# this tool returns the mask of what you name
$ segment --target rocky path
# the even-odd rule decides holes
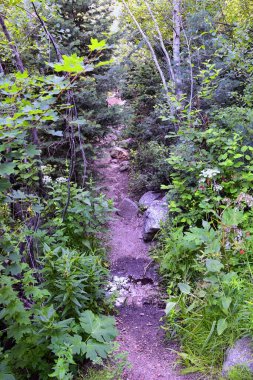
[[[122,210],[120,217],[116,212],[110,223],[109,228],[110,261],[112,277],[112,281],[109,285],[109,291],[118,291],[119,296],[116,303],[119,311],[117,323],[120,334],[118,338],[122,350],[128,352],[128,359],[131,364],[131,368],[124,376],[125,380],[189,380],[197,378],[195,376],[181,376],[175,366],[176,354],[172,351],[178,348],[172,343],[165,343],[163,330],[161,328],[161,319],[164,315],[164,304],[159,293],[157,274],[148,253],[150,244],[144,242],[142,238],[143,216],[138,214],[135,205],[131,204]],[[120,136],[123,129],[119,128],[107,136],[100,144],[100,155],[96,163],[97,170],[100,175],[100,182],[106,195],[114,201],[115,207],[121,209],[123,200],[128,196],[128,175],[127,151],[114,149],[116,145],[120,146]]]

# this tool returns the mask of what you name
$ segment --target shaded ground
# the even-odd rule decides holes
[[[132,367],[125,375],[124,380],[192,380],[197,378],[193,375],[181,376],[175,365],[177,357],[173,350],[179,348],[173,343],[165,343],[163,330],[161,328],[161,319],[164,315],[164,304],[161,300],[157,280],[157,276],[148,253],[150,246],[142,240],[142,229],[143,219],[140,215],[129,221],[115,214],[109,225],[110,235],[109,234],[111,272],[118,277],[127,279],[128,285],[124,291],[117,319],[117,323],[120,333],[118,339],[121,349],[128,352],[128,358]],[[96,163],[97,170],[101,178],[100,183],[106,195],[114,200],[116,208],[122,199],[128,195],[128,171],[120,172],[120,160],[110,158],[109,151],[110,147],[116,144],[120,136],[120,129],[114,131],[101,142],[100,156]]]

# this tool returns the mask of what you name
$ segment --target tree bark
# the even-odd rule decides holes
[[[15,63],[17,67],[17,68],[22,74],[24,71],[24,66],[22,60],[20,56],[17,48],[14,42],[11,37],[9,32],[5,24],[4,18],[3,18],[1,14],[0,15],[0,24],[2,28],[4,34],[12,50],[15,57]]]
[[[174,64],[175,80],[175,91],[177,98],[178,101],[180,101],[182,94],[182,88],[181,69],[180,47],[181,41],[180,43],[181,31],[181,10],[182,0],[173,0],[173,60]]]
[[[1,62],[0,60],[0,74],[4,74],[4,70]]]

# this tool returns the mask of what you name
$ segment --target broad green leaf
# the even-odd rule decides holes
[[[209,272],[221,272],[219,271],[223,268],[223,264],[218,260],[212,259],[207,259],[206,262],[206,267]]]
[[[235,209],[231,209],[231,208],[224,211],[222,217],[222,223],[226,225],[227,226],[237,226],[243,221],[243,217],[244,215],[242,211]]]
[[[86,344],[86,357],[95,363],[97,362],[99,358],[101,358],[105,359],[110,351],[111,349],[111,345],[107,343],[100,343],[93,339],[89,339]]]
[[[31,144],[27,146],[25,150],[25,155],[29,157],[33,157],[37,155],[37,156],[40,155],[41,151],[42,150],[36,149],[38,148],[34,145]]]
[[[78,355],[86,353],[87,347],[85,342],[83,342],[82,337],[79,335],[75,334],[72,338],[71,336],[71,345],[73,346],[72,349],[73,354],[78,354]]]
[[[175,302],[167,302],[165,310],[166,315],[167,315],[173,310],[177,303]]]
[[[27,70],[22,73],[20,72],[15,73],[16,80],[17,79],[24,79],[28,78],[28,74]]]
[[[241,150],[244,154],[248,149],[248,146],[243,146],[241,149]]]
[[[79,57],[75,54],[70,55],[72,56],[63,55],[63,59],[62,62],[54,64],[48,64],[53,67],[56,72],[62,72],[77,73],[75,74],[80,73],[85,71],[84,64],[83,66],[84,59],[83,57]]]
[[[89,310],[86,310],[86,311],[82,313],[80,319],[80,323],[85,332],[89,334],[95,339],[99,342],[108,342],[112,340],[116,337],[117,333],[117,331],[115,327],[115,321],[113,317],[102,316],[98,316],[94,314]]]
[[[188,284],[184,283],[179,283],[178,286],[180,290],[183,294],[190,294],[191,290],[191,288]]]
[[[10,162],[8,163],[6,163],[0,164],[0,175],[4,176],[7,175],[13,174],[14,172],[15,166],[16,168],[16,163]]]
[[[232,301],[232,298],[230,297],[225,297],[225,296],[221,298],[222,305],[225,312],[227,313],[227,312]]]
[[[97,41],[99,40],[95,38],[91,38],[90,43],[90,45],[88,45],[90,51],[92,52],[96,50],[99,51],[103,50],[107,47],[106,44],[106,40]]]
[[[10,188],[11,184],[8,180],[4,178],[0,178],[0,192],[3,192],[9,188]]]
[[[219,336],[222,335],[222,334],[226,329],[228,327],[228,323],[227,323],[226,319],[219,319],[217,325],[217,332]]]

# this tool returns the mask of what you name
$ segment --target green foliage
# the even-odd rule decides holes
[[[71,374],[75,368],[74,364],[86,357],[96,362],[100,358],[104,359],[109,351],[111,339],[115,337],[114,323],[113,318],[93,314],[91,310],[97,313],[103,312],[107,307],[105,302],[103,286],[107,276],[107,270],[105,269],[97,241],[97,252],[87,243],[82,251],[78,252],[65,248],[60,229],[51,236],[46,236],[54,224],[50,224],[49,229],[39,229],[34,235],[38,246],[42,246],[45,240],[58,248],[51,249],[45,245],[45,253],[41,260],[43,267],[42,271],[33,270],[26,264],[22,262],[22,257],[17,249],[16,254],[8,252],[15,240],[7,235],[2,243],[2,257],[5,263],[2,267],[1,286],[1,302],[4,307],[1,313],[2,329],[1,335],[4,349],[4,363],[12,370],[14,374],[19,373],[19,379],[25,378],[26,374],[35,374],[39,372],[41,379],[51,376],[59,379],[72,378]],[[70,246],[71,236],[67,237],[68,229],[64,229],[65,242]],[[85,213],[85,207],[89,208],[91,201],[88,206],[86,201],[79,208],[79,212]],[[95,243],[95,233],[93,229],[93,236],[90,230],[89,235]],[[85,226],[79,226],[79,231],[81,235],[81,227],[84,235]],[[7,274],[11,273],[20,275],[12,277]],[[17,236],[16,240],[22,239],[23,235]],[[99,228],[99,217],[95,224]],[[81,221],[77,220],[76,229]],[[14,360],[17,354],[20,360]],[[60,194],[56,195],[60,202]],[[103,212],[101,207],[97,212]],[[11,340],[16,343],[10,345]],[[81,197],[82,192],[78,191]],[[48,357],[51,351],[50,360]]]
[[[73,379],[84,362],[101,363],[111,353],[116,335],[115,320],[108,315],[109,307],[105,297],[104,285],[108,274],[101,234],[113,208],[112,203],[99,194],[92,182],[88,183],[87,158],[93,149],[91,143],[105,131],[98,126],[102,119],[97,120],[95,102],[107,108],[104,94],[98,101],[97,84],[93,71],[102,74],[104,69],[99,67],[110,64],[109,53],[100,61],[102,50],[96,56],[87,58],[89,38],[85,43],[80,54],[70,46],[63,52],[61,41],[57,41],[55,31],[50,31],[50,22],[57,28],[56,20],[60,19],[60,4],[43,0],[38,8],[36,3],[6,0],[0,7],[9,34],[0,32],[4,48],[1,55],[0,96],[0,209],[1,215],[0,228],[1,232],[0,253],[0,334],[1,342],[0,377],[20,380],[33,378],[44,379],[52,378],[65,380]],[[79,99],[85,99],[88,107],[78,114]],[[18,56],[26,70],[22,72],[15,72]],[[96,44],[105,47],[102,36],[96,34]],[[80,4],[75,4],[71,6],[72,14]],[[79,47],[84,43],[75,41]]]
[[[116,342],[112,352],[109,356],[108,361],[104,362],[102,366],[97,366],[89,367],[87,372],[80,374],[80,378],[79,376],[77,380],[122,380],[124,375],[124,370],[130,368],[130,365],[127,360],[127,353],[121,351],[118,343]]]
[[[87,184],[87,190],[80,189],[76,184],[71,184],[70,190],[64,177],[59,177],[54,180],[49,177],[50,182],[47,184],[49,197],[44,208],[42,215],[52,215],[43,227],[51,229],[52,232],[50,242],[56,245],[63,244],[78,250],[84,250],[93,251],[95,255],[97,250],[103,255],[103,251],[97,243],[98,241],[96,235],[99,232],[103,232],[103,228],[108,220],[109,215],[113,210],[112,201],[106,200],[104,195],[96,193],[96,190],[93,184]],[[67,203],[69,197],[68,212],[63,219],[63,211]]]
[[[227,379],[230,380],[239,380],[243,379],[248,380],[252,380],[252,374],[248,368],[243,366],[234,366],[229,372],[227,376]]]
[[[54,303],[56,310],[61,310],[62,317],[78,316],[84,310],[89,309],[97,312],[102,311],[105,306],[105,293],[103,289],[107,275],[107,271],[103,265],[99,256],[87,255],[87,253],[80,253],[59,247],[52,251],[46,246],[45,255],[42,260],[43,267],[42,274],[46,282],[46,286],[50,293],[50,301]]]
[[[144,192],[146,190],[159,190],[162,183],[167,180],[169,172],[169,166],[164,158],[168,153],[167,147],[163,144],[156,141],[152,141],[145,144],[140,144],[136,150],[132,150],[131,155],[132,170],[130,178],[130,185],[133,190],[138,193]]]

